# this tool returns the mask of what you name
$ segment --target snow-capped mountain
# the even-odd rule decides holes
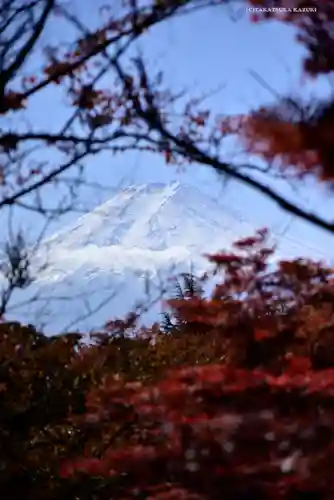
[[[128,270],[153,274],[165,267],[191,261],[198,266],[206,264],[202,253],[228,246],[239,236],[252,233],[255,229],[238,214],[210,199],[195,188],[177,183],[173,183],[169,185],[155,184],[131,187],[118,192],[108,201],[49,239],[40,248],[38,260],[48,258],[48,269],[37,278],[41,281],[61,281],[81,268],[85,267],[87,279],[95,274],[104,272],[122,273]]]
[[[256,227],[244,219],[241,214],[208,197],[194,187],[173,183],[136,186],[114,192],[108,201],[43,242],[34,258],[33,265],[36,271],[36,282],[26,291],[20,293],[17,302],[27,302],[26,307],[15,310],[15,317],[36,324],[36,318],[52,332],[75,327],[83,331],[101,325],[112,317],[126,314],[147,290],[147,277],[150,277],[150,291],[159,285],[159,277],[165,277],[171,274],[192,270],[201,272],[208,264],[203,254],[213,251],[228,249],[237,238],[253,235]],[[278,241],[279,256],[292,257],[306,252],[305,246],[286,238]],[[322,254],[314,249],[308,249],[309,257],[324,258]]]

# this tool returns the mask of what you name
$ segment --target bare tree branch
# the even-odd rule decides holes
[[[151,131],[157,132],[168,147],[175,150],[177,154],[191,161],[211,167],[217,172],[225,175],[255,189],[256,191],[265,195],[282,209],[287,212],[296,216],[303,220],[329,232],[334,234],[334,223],[326,220],[315,214],[304,209],[281,195],[268,185],[253,177],[248,176],[242,172],[240,166],[230,164],[208,154],[199,148],[191,138],[184,133],[181,137],[169,129],[162,118],[160,110],[155,104],[156,100],[143,60],[139,57],[136,61],[136,66],[138,73],[138,77],[145,89],[144,105],[142,97],[140,98],[133,87],[128,75],[124,72],[119,61],[114,61],[114,65],[119,77],[123,83],[124,89],[128,97],[132,102],[137,115],[147,124]],[[248,169],[256,171],[256,166],[249,165]]]
[[[45,4],[39,19],[33,27],[31,36],[30,37],[25,44],[21,49],[14,60],[9,67],[1,71],[0,80],[0,95],[4,95],[4,90],[7,84],[11,79],[15,77],[17,72],[23,65],[28,56],[30,56],[33,50],[35,45],[41,34],[45,26],[49,16],[55,4],[55,0],[45,0]]]

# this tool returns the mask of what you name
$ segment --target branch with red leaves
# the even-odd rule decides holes
[[[164,113],[156,104],[157,100],[155,94],[154,87],[147,74],[143,60],[137,58],[135,65],[137,72],[136,78],[131,77],[125,73],[118,60],[114,62],[114,66],[124,86],[124,90],[132,101],[136,113],[149,128],[157,132],[165,146],[167,162],[170,162],[173,152],[176,158],[180,158],[187,163],[193,162],[213,168],[216,172],[229,178],[237,180],[263,194],[285,211],[329,232],[334,234],[334,223],[304,209],[277,192],[274,188],[255,177],[245,174],[243,170],[246,166],[249,171],[257,171],[258,167],[250,165],[233,165],[222,160],[217,154],[211,155],[210,150],[213,143],[219,146],[223,138],[227,135],[235,132],[235,125],[242,138],[243,129],[239,129],[240,119],[236,117],[223,119],[220,124],[220,137],[214,136],[218,129],[214,130],[209,139],[205,141],[203,150],[198,145],[199,141],[190,128],[185,125],[177,134],[169,125],[169,121],[163,118]],[[192,118],[191,123],[200,128],[206,124],[206,119],[199,123],[197,119]],[[271,135],[270,123],[263,127],[264,133]],[[145,99],[139,92],[139,88],[145,88]],[[245,121],[249,123],[252,118],[252,114],[249,118],[244,118],[241,122]],[[303,169],[307,169],[307,164],[304,160]],[[135,82],[140,82],[137,88]]]

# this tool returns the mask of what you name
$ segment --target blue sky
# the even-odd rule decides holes
[[[207,100],[207,107],[219,114],[243,113],[264,103],[272,102],[275,98],[269,91],[258,83],[251,74],[250,70],[256,71],[276,92],[283,95],[290,91],[311,97],[317,95],[323,96],[331,90],[330,81],[324,78],[314,83],[302,84],[300,69],[304,48],[295,42],[295,33],[293,29],[276,22],[253,24],[249,22],[246,8],[240,6],[240,20],[232,20],[233,13],[229,7],[198,12],[190,17],[176,19],[154,29],[140,44],[150,68],[155,71],[159,68],[163,70],[167,81],[173,89],[187,88],[190,95],[214,94]],[[289,235],[305,241],[306,245],[328,248],[332,241],[330,236],[290,217],[260,195],[234,182],[224,188],[212,171],[193,164],[183,173],[179,173],[174,167],[165,165],[162,158],[141,153],[127,153],[115,158],[106,153],[89,160],[87,171],[88,179],[107,187],[122,184],[168,181],[176,179],[198,186],[204,191],[241,211],[248,220],[258,226],[266,225],[280,231],[290,223]],[[63,122],[67,112],[62,100],[53,89],[33,101],[28,118],[38,127],[54,127]],[[300,203],[326,214],[333,210],[334,206],[330,196],[318,188],[301,186],[299,194],[294,193],[286,186],[276,184],[286,196],[297,197]],[[98,25],[97,6],[105,1],[85,1],[73,0],[72,5],[80,10],[80,14],[90,26]],[[83,206],[92,207],[108,198],[108,189],[98,192],[84,191]],[[64,32],[64,27],[54,24],[46,34],[44,39],[49,43],[58,43],[60,30],[63,36],[72,37],[70,31]],[[25,221],[30,224],[33,220],[26,214]],[[36,60],[30,64],[37,67],[41,62]],[[232,147],[225,153],[231,155],[235,152]],[[68,221],[76,216],[72,214],[64,220]],[[114,9],[120,0],[113,0]]]

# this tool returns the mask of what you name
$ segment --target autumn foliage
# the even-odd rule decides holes
[[[166,321],[143,330],[136,327],[136,316],[111,321],[88,345],[78,333],[49,337],[31,327],[3,321],[0,325],[0,490],[2,497],[23,500],[145,500],[276,500],[331,500],[334,496],[334,282],[333,270],[324,263],[307,260],[277,261],[266,229],[236,243],[232,252],[206,256],[213,266],[214,290],[206,295],[188,279],[186,293],[168,300]],[[16,90],[10,83],[18,67],[1,83],[0,114],[23,111],[30,96],[50,85],[64,85],[83,127],[90,131],[89,139],[74,135],[12,132],[1,135],[0,147],[9,156],[25,141],[38,140],[78,160],[83,145],[94,155],[106,140],[96,132],[107,126],[114,125],[108,140],[132,138],[137,142],[147,137],[143,124],[160,135],[152,150],[164,153],[168,164],[178,156],[235,173],[231,167],[207,157],[194,146],[207,137],[216,148],[222,135],[239,134],[248,152],[260,155],[268,163],[279,159],[279,168],[302,177],[311,174],[323,181],[333,181],[333,103],[329,101],[308,107],[290,98],[245,117],[221,118],[212,136],[203,133],[211,115],[188,104],[180,134],[175,137],[165,133],[163,118],[149,108],[151,94],[145,71],[137,60],[137,78],[123,74],[116,58],[111,63],[124,87],[112,94],[86,82],[87,72],[108,58],[104,50],[123,37],[131,38],[190,2],[159,1],[142,10],[139,20],[132,12],[132,2],[126,3],[129,12],[117,22],[111,19],[91,37],[83,36],[68,53],[50,57],[40,76],[30,75]],[[333,44],[330,32],[334,9],[333,2],[307,2],[308,7],[316,6],[317,12],[288,11],[283,15],[267,9],[265,0],[253,0],[248,3],[259,10],[250,18],[258,23],[273,18],[298,26],[300,42],[308,49],[304,67],[308,75],[329,74],[334,68]],[[13,179],[21,188],[0,202],[9,205],[26,192],[25,184],[42,175],[46,183],[58,176],[58,170],[45,173],[36,168]],[[302,9],[304,4],[291,1],[291,8]],[[4,170],[2,185],[11,180]],[[53,11],[54,2],[49,1],[45,8]],[[124,151],[123,141],[114,151]]]
[[[242,119],[238,131],[248,152],[257,154],[267,161],[276,162],[283,173],[292,172],[297,176],[313,175],[319,180],[332,183],[334,174],[333,170],[334,118],[334,106],[332,98],[306,102],[291,96],[280,101],[270,107],[265,107],[257,110],[249,116]],[[251,8],[251,21],[262,22],[268,20],[277,20],[293,26],[297,31],[297,41],[307,49],[307,54],[304,60],[304,74],[306,78],[314,78],[320,75],[330,75],[334,68],[333,24],[334,16],[334,1],[309,1],[305,2],[298,0],[289,2],[258,0],[250,0]]]
[[[253,237],[236,242],[235,253],[211,255],[218,283],[210,296],[191,294],[170,301],[170,313],[175,326],[166,334],[156,325],[149,329],[136,329],[128,322],[115,321],[89,345],[82,343],[78,334],[47,338],[30,327],[5,323],[1,325],[0,372],[1,489],[19,499],[93,498],[220,499],[223,491],[226,498],[332,498],[334,485],[331,468],[333,455],[334,327],[334,291],[332,270],[319,263],[300,260],[278,263],[274,268],[270,261],[274,253],[269,244],[267,231],[261,230]]]

